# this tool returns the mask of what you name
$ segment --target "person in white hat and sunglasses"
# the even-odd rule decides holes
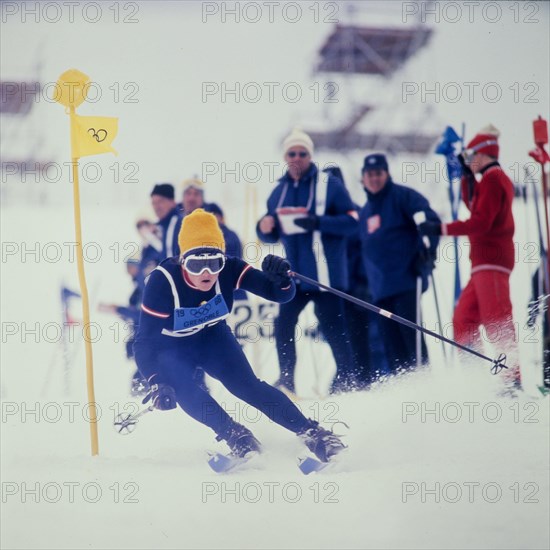
[[[257,235],[263,242],[270,243],[282,242],[289,260],[296,272],[339,290],[347,292],[349,284],[346,251],[347,237],[354,234],[358,227],[358,214],[346,188],[340,180],[332,174],[320,171],[312,161],[314,147],[310,136],[299,129],[294,129],[283,142],[284,159],[288,166],[288,170],[279,181],[267,201],[267,212],[257,225]],[[331,293],[320,291],[318,287],[304,283],[298,283],[295,299],[282,305],[275,323],[275,336],[281,374],[278,385],[288,392],[295,393],[294,372],[297,360],[295,341],[296,326],[300,314],[311,300],[315,305],[315,313],[324,336],[331,348],[337,367],[337,373],[332,383],[331,392],[347,391],[360,388],[362,382],[358,367],[354,360],[346,324],[343,300]]]

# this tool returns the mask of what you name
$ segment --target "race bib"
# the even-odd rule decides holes
[[[292,235],[302,233],[306,233],[305,229],[299,226],[294,223],[296,219],[302,219],[308,216],[308,210],[304,207],[284,207],[282,208],[277,208],[276,211],[279,222],[283,233],[287,235]]]
[[[182,307],[174,309],[174,332],[178,332],[182,333],[189,332],[196,332],[207,326],[214,324],[227,317],[229,313],[226,302],[221,294],[217,294],[213,298],[197,307],[191,308]]]

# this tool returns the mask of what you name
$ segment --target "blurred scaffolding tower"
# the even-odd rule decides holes
[[[429,44],[433,31],[425,25],[420,24],[393,26],[365,26],[337,23],[319,51],[314,74],[329,73],[332,77],[343,76],[348,80],[359,77],[364,80],[362,97],[367,97],[370,90],[382,81],[382,85],[395,89],[395,83],[392,87],[391,79],[399,69],[403,68],[410,59]],[[352,99],[350,111],[344,124],[337,128],[326,131],[309,131],[317,148],[323,150],[345,152],[356,150],[382,150],[392,154],[406,153],[425,154],[431,152],[438,135],[424,132],[417,124],[406,132],[391,132],[391,118],[398,116],[399,106],[384,113],[385,129],[362,132],[359,127],[363,120],[374,112],[378,107],[360,100]],[[347,3],[348,19],[352,21],[358,20],[357,13],[361,8],[355,2]],[[365,79],[365,77],[378,77],[375,84]],[[364,9],[369,10],[369,3],[364,3]],[[346,87],[351,89],[352,85]]]
[[[40,77],[42,62],[36,61],[33,77],[29,79],[7,80],[3,74],[0,83],[0,144],[1,197],[4,205],[16,197],[27,202],[38,202],[42,205],[47,199],[47,188],[42,182],[44,172],[53,161],[46,152],[46,129],[34,115],[35,108],[41,102],[43,91]]]

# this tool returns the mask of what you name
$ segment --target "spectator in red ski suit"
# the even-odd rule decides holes
[[[512,211],[512,203],[514,196],[513,184],[498,163],[499,149],[498,140],[499,132],[494,126],[490,125],[480,131],[470,142],[459,158],[463,166],[462,199],[472,214],[468,220],[441,224],[427,222],[421,226],[421,232],[427,235],[439,234],[453,236],[468,236],[470,243],[471,279],[461,293],[453,318],[454,336],[457,342],[472,347],[481,348],[480,324],[484,326],[489,341],[499,350],[509,353],[507,380],[517,387],[521,384],[517,355],[517,349],[510,296],[509,278],[514,266],[514,221]],[[481,173],[481,181],[476,181],[475,173]]]

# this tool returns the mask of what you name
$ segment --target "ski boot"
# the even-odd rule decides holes
[[[522,389],[521,376],[520,368],[516,365],[517,366],[510,367],[502,374],[504,386],[499,393],[499,396],[502,397],[517,398]]]
[[[305,428],[300,432],[297,435],[303,439],[305,444],[312,453],[322,462],[329,462],[332,458],[343,450],[347,448],[336,434],[320,426],[319,423],[313,420],[309,420]]]
[[[249,458],[253,454],[261,452],[261,445],[249,429],[235,422],[234,422],[228,426],[225,431],[219,434],[216,438],[217,441],[225,440],[231,450],[231,454],[240,458]]]

